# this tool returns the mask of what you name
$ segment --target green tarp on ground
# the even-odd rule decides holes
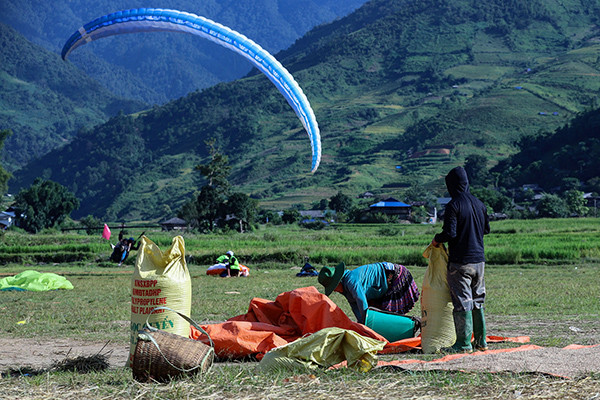
[[[32,270],[26,270],[14,276],[11,276],[0,279],[0,291],[11,290],[47,291],[61,289],[73,289],[73,285],[65,277],[52,273],[42,273]]]

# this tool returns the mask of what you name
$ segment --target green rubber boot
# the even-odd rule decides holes
[[[483,307],[478,309],[477,308],[473,309],[472,314],[473,323],[474,341],[474,346],[476,350],[483,351],[488,350],[486,339],[486,324],[484,315],[484,311]]]
[[[456,336],[456,340],[453,346],[446,348],[442,348],[440,351],[444,353],[471,353],[473,349],[471,344],[471,340],[473,331],[473,322],[472,311],[455,312],[453,314]]]

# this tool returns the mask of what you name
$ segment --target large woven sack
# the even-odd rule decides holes
[[[132,372],[135,379],[140,382],[166,382],[182,376],[207,372],[213,364],[214,356],[214,345],[209,335],[191,319],[180,313],[176,313],[205,334],[210,340],[210,346],[198,341],[157,329],[148,325],[138,332],[138,337],[132,363]],[[169,311],[175,311],[164,307],[159,307],[154,310],[165,309]]]
[[[448,254],[446,249],[443,245],[436,247],[430,244],[424,252],[423,256],[428,259],[428,266],[424,277],[421,298],[421,327],[422,349],[423,353],[435,353],[443,347],[448,347],[453,345],[456,339],[453,316],[453,308],[451,296],[447,280],[447,274]]]
[[[138,338],[138,332],[143,328],[145,323],[158,329],[185,337],[189,337],[190,325],[188,321],[178,317],[177,312],[189,316],[191,312],[191,280],[185,259],[185,247],[183,237],[179,236],[173,238],[171,247],[164,252],[151,240],[144,236],[141,240],[141,245],[137,255],[134,271],[132,275],[131,286],[132,293],[131,300],[130,351],[128,365],[131,366]],[[167,307],[154,312],[151,312],[158,307]]]

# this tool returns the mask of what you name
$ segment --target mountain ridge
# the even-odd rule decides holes
[[[251,65],[220,46],[205,40],[194,40],[177,33],[165,34],[147,33],[94,42],[72,55],[71,62],[119,96],[134,99],[152,104],[160,104],[184,96],[192,90],[202,89],[223,81],[230,81],[241,77],[251,70]],[[152,2],[152,8],[176,9],[200,15],[235,29],[260,44],[268,51],[274,53],[289,46],[299,36],[314,26],[347,14],[367,0],[323,0],[319,1],[309,0],[245,0],[242,7],[236,0],[207,0],[200,2],[189,0],[156,0]],[[33,42],[55,52],[59,52],[67,39],[82,25],[100,16],[119,11],[137,8],[149,8],[146,0],[99,0],[91,3],[84,0],[48,4],[33,0],[3,0],[0,21],[12,26]]]
[[[236,82],[222,83],[136,115],[116,117],[112,124],[130,126],[140,144],[132,162],[112,159],[105,169],[86,164],[90,156],[74,159],[65,155],[78,153],[73,144],[31,165],[16,175],[20,185],[26,185],[38,171],[49,171],[46,177],[64,183],[81,197],[82,206],[76,215],[99,214],[112,220],[159,219],[173,212],[203,184],[193,166],[208,159],[204,141],[214,139],[233,166],[230,179],[238,191],[244,191],[269,208],[280,209],[296,204],[307,205],[342,191],[356,196],[365,191],[402,198],[406,190],[420,187],[440,196],[444,194],[443,176],[452,167],[463,163],[470,154],[485,155],[489,168],[518,151],[518,141],[540,131],[551,132],[564,125],[581,112],[597,104],[599,84],[595,76],[600,73],[597,16],[581,12],[585,3],[591,11],[599,8],[599,1],[533,1],[517,16],[510,7],[519,2],[456,0],[449,3],[435,0],[393,2],[373,0],[350,15],[331,24],[317,27],[277,57],[294,75],[313,106],[322,132],[322,162],[317,173],[309,175],[310,144],[299,122],[283,98],[263,75],[252,74]],[[109,124],[82,132],[81,142],[99,136],[106,142],[119,141]],[[131,180],[122,179],[119,187],[111,188],[107,167],[131,175]],[[51,160],[60,157],[65,162],[64,172],[52,167]],[[93,190],[84,188],[92,175],[98,185]],[[448,153],[426,152],[434,147],[448,149]],[[100,202],[97,194],[108,194]]]

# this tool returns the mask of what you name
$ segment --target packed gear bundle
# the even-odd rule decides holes
[[[190,323],[178,317],[178,313],[190,316],[191,310],[191,280],[185,259],[185,246],[183,237],[179,236],[173,238],[171,247],[165,253],[153,242],[145,236],[141,240],[141,246],[136,259],[135,268],[132,275],[131,286],[132,293],[131,298],[130,351],[129,366],[131,366],[138,338],[138,332],[143,328],[145,323],[161,330],[188,338],[190,327]],[[174,310],[162,309],[157,312],[151,312],[159,305]]]
[[[448,254],[446,249],[443,245],[436,247],[430,244],[423,253],[423,256],[428,259],[428,264],[423,281],[421,300],[421,325],[422,349],[423,353],[436,353],[442,348],[450,346],[454,344],[456,339],[456,335],[453,316],[454,309],[446,275],[447,274]]]

